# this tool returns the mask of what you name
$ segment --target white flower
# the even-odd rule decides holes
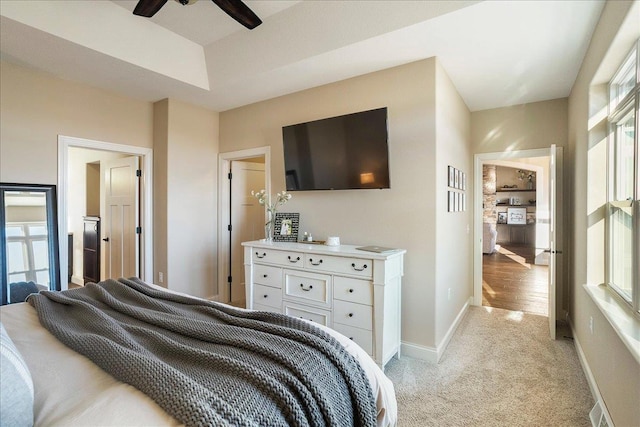
[[[283,190],[283,191],[276,193],[274,197],[269,199],[273,202],[269,203],[267,200],[266,190],[263,189],[257,192],[252,190],[251,193],[252,196],[256,197],[260,205],[266,206],[269,216],[269,223],[274,217],[278,207],[284,204],[293,197],[292,195]]]

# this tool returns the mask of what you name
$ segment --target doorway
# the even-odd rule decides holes
[[[562,274],[561,251],[555,246],[562,243],[561,227],[556,227],[556,218],[561,218],[561,206],[557,203],[561,198],[561,150],[552,145],[551,149],[526,150],[514,152],[480,154],[475,156],[475,190],[474,227],[476,235],[474,246],[474,304],[480,306],[484,305],[528,312],[549,317],[550,337],[555,338],[557,307],[561,307],[562,293],[557,291],[558,287],[562,288]]]
[[[59,152],[59,234],[69,238],[60,240],[61,275],[70,279],[63,283],[64,289],[76,285],[82,285],[88,280],[136,276],[151,283],[153,277],[152,238],[152,149],[63,136],[58,137]],[[99,268],[85,280],[84,259],[94,259]]]
[[[549,247],[548,230],[549,194],[546,190],[549,173],[549,160],[548,156],[507,160],[488,160],[483,163],[483,200],[482,306],[494,307],[548,316],[548,253],[543,251]]]
[[[257,191],[264,189],[270,194],[270,147],[259,148],[219,154],[219,182],[218,273],[218,300],[223,302],[242,307],[246,306],[245,295],[244,248],[240,245],[244,241],[256,240],[263,237],[265,216],[265,209],[257,203],[257,199],[251,196],[251,190]]]

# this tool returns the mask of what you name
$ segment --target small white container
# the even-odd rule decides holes
[[[337,236],[329,236],[326,241],[325,244],[325,245],[330,246],[339,246],[340,244],[340,238]]]

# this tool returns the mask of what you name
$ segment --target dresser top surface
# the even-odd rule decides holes
[[[246,247],[254,247],[259,248],[310,253],[324,254],[328,255],[345,256],[384,260],[405,254],[406,249],[394,249],[380,253],[356,249],[364,245],[346,245],[330,246],[319,244],[312,244],[301,242],[268,242],[259,240],[255,241],[243,242],[242,245]]]

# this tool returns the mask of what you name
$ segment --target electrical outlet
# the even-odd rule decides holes
[[[158,275],[158,277],[159,283],[163,283],[164,279],[164,275],[163,272],[159,272]]]
[[[589,321],[589,327],[591,335],[593,335],[594,331],[593,318],[594,317],[590,316]]]
[[[450,302],[452,294],[452,289],[450,288],[448,288],[448,299]]]

